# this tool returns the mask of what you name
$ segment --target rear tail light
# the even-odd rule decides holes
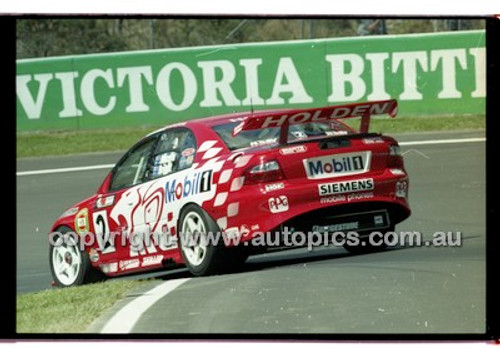
[[[401,150],[399,146],[395,144],[391,144],[389,148],[389,156],[388,167],[391,168],[402,168],[404,167],[404,163],[403,158],[401,154]]]
[[[390,145],[389,150],[389,154],[392,156],[401,156],[401,151],[399,146],[397,145]]]
[[[252,184],[268,182],[276,181],[284,179],[284,176],[282,170],[277,161],[273,161],[265,162],[254,166],[247,169],[245,173],[245,184]]]

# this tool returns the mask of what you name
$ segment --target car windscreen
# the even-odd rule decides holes
[[[224,142],[230,150],[234,150],[251,147],[258,147],[268,145],[278,144],[279,142],[281,127],[273,127],[261,129],[244,131],[233,137],[232,131],[240,122],[232,122],[219,125],[213,126],[214,130]],[[310,123],[290,125],[288,132],[288,143],[327,137],[344,135],[354,133],[351,129],[345,125],[339,122],[324,123],[322,122],[312,122]]]

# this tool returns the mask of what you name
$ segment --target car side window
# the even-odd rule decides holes
[[[140,143],[130,150],[115,167],[113,176],[108,190],[113,191],[130,187],[143,182],[146,180],[145,175],[144,175],[150,160],[151,153],[157,141],[157,137],[155,136]]]
[[[146,177],[149,179],[154,179],[180,171],[189,168],[193,163],[196,150],[196,142],[194,134],[188,128],[178,128],[164,131],[161,135],[157,146],[151,159]]]

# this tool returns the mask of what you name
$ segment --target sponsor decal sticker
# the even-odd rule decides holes
[[[279,213],[283,212],[288,211],[289,207],[288,199],[286,195],[281,195],[278,197],[273,197],[269,198],[268,202],[269,204],[269,208],[272,213]]]
[[[326,130],[325,135],[330,136],[334,136],[347,135],[348,133],[348,132],[344,130],[341,130],[337,131],[327,131]]]
[[[115,196],[113,195],[109,195],[111,196],[99,197],[96,201],[96,208],[99,209],[107,207],[113,205],[114,203]]]
[[[281,189],[283,189],[285,186],[283,182],[279,182],[281,183],[277,183],[269,184],[265,185],[265,192],[269,192]]]
[[[370,151],[363,152],[347,153],[313,158],[307,159],[303,161],[307,176],[310,179],[319,179],[335,177],[356,174],[364,173],[368,171],[370,166],[371,155]]]
[[[335,232],[339,231],[358,230],[359,228],[359,223],[360,222],[356,221],[354,222],[350,222],[334,224],[329,225],[325,226],[318,226],[316,225],[312,227],[313,232]]]
[[[330,183],[319,184],[318,186],[319,196],[325,196],[343,193],[353,192],[368,191],[374,189],[374,182],[372,178],[366,178],[368,179],[363,179],[346,181]]]
[[[384,143],[384,140],[382,138],[378,137],[373,137],[375,138],[368,138],[362,139],[363,143],[366,144],[371,144]]]
[[[281,127],[286,120],[290,125],[297,124],[301,124],[309,122],[318,122],[347,117],[360,117],[364,115],[375,115],[389,113],[395,116],[397,109],[393,101],[386,101],[384,102],[378,102],[355,105],[349,105],[339,106],[332,109],[317,110],[312,112],[302,111],[291,115],[281,114],[269,116],[263,119],[259,126],[253,127],[253,129],[273,127]],[[240,129],[233,133],[236,135]],[[252,129],[249,126],[244,129]]]
[[[157,265],[162,263],[163,257],[162,255],[155,255],[153,256],[147,256],[142,259],[142,267],[146,266]]]
[[[384,223],[384,221],[383,216],[379,215],[375,215],[377,216],[374,216],[374,224],[377,225],[383,225]]]
[[[248,226],[249,225],[244,224],[240,227],[240,234],[244,237],[248,236],[249,232],[250,234],[250,230]]]
[[[341,202],[346,202],[347,200],[347,199],[346,195],[340,194],[342,195],[332,195],[327,197],[323,197],[320,199],[320,203],[327,204]]]
[[[138,268],[140,263],[139,260],[140,259],[131,259],[127,260],[123,260],[119,262],[119,269],[123,271],[124,270]]]
[[[179,170],[181,170],[190,166],[191,166],[194,160],[194,155],[190,155],[186,157],[181,157],[179,163]]]
[[[408,185],[409,184],[405,181],[398,181],[396,184],[395,193],[396,197],[405,198],[407,197]]]
[[[96,249],[92,248],[91,250],[90,248],[88,255],[89,253],[89,258],[91,262],[97,262],[99,259],[99,255]]]
[[[270,139],[257,140],[250,143],[250,147],[256,147],[263,146],[271,144],[274,144],[278,142],[278,138],[268,138]]]
[[[303,153],[307,151],[307,147],[304,145],[297,145],[299,146],[295,146],[284,148],[279,150],[280,154],[285,155],[287,155],[299,153]]]
[[[349,202],[357,200],[369,199],[374,197],[374,196],[373,192],[364,192],[360,193],[350,193],[347,197],[347,201]]]
[[[89,228],[88,214],[88,210],[89,209],[85,208],[81,210],[80,210],[75,217],[75,229],[77,233],[83,233],[88,232]]]
[[[165,202],[168,203],[172,202],[194,195],[210,191],[212,183],[212,170],[205,170],[207,171],[198,172],[190,174],[185,176],[183,180],[179,180],[175,179],[167,181],[165,185]]]
[[[320,198],[320,203],[325,204],[335,203],[342,202],[349,202],[359,200],[370,199],[374,197],[374,193],[371,191],[367,192],[355,192],[348,194],[343,194],[333,195],[325,197]]]
[[[118,271],[118,264],[115,262],[107,264],[105,264],[101,265],[100,267],[103,273],[114,273]]]
[[[194,148],[186,148],[186,149],[182,151],[181,156],[183,157],[187,157],[194,154],[195,150]]]
[[[379,210],[381,211],[363,212],[365,213],[353,214],[337,215],[334,221],[330,221],[328,224],[320,226],[314,225],[312,230],[318,232],[326,232],[349,231],[358,231],[371,230],[379,228],[384,228],[390,226],[389,218],[386,210]]]

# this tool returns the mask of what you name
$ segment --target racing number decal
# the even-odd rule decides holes
[[[108,220],[106,211],[100,211],[93,214],[93,220],[96,237],[98,242],[101,253],[104,254],[111,253],[116,251],[113,240],[111,240],[110,235]]]

